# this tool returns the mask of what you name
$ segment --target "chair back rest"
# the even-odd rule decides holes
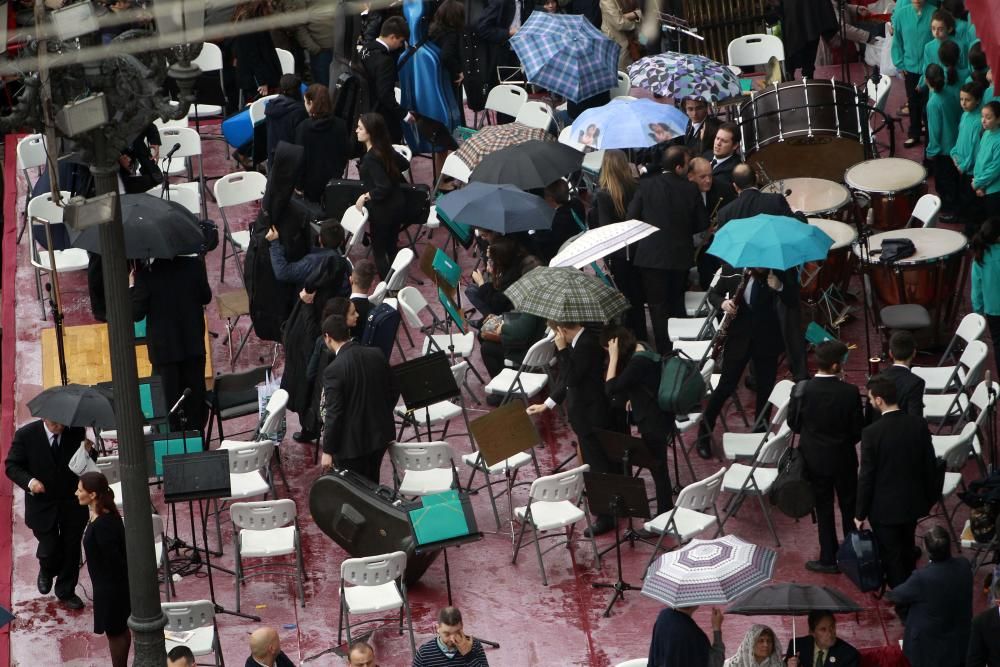
[[[282,72],[282,74],[295,74],[295,59],[293,53],[287,50],[280,48],[275,48]]]
[[[283,389],[277,389],[271,396],[265,408],[266,413],[266,417],[260,427],[260,435],[272,440],[276,439],[278,430],[286,412],[286,408],[289,398],[288,390]]]
[[[966,391],[975,383],[979,381],[982,374],[982,370],[988,355],[988,347],[985,342],[979,340],[975,340],[970,342],[962,353],[959,360],[958,376],[962,382],[963,387]],[[966,366],[966,370],[961,369]]]
[[[711,385],[711,376],[713,375],[716,365],[716,361],[710,357],[704,361],[701,370],[701,374],[707,390]]]
[[[264,194],[267,184],[267,177],[258,172],[238,171],[219,177],[214,186],[214,194],[219,208],[239,205],[263,199]]]
[[[262,470],[268,467],[274,446],[273,441],[268,440],[249,442],[242,446],[227,449],[229,454],[230,474],[244,474]]]
[[[368,220],[369,213],[367,208],[363,207],[360,211],[355,206],[351,205],[346,208],[341,219],[341,224],[348,237],[344,253],[346,257],[355,247],[360,246],[363,236],[363,229]]]
[[[47,192],[33,197],[28,201],[26,210],[28,218],[36,217],[46,220],[52,225],[59,224],[63,224],[64,208],[53,201],[51,192]],[[60,191],[60,198],[64,205],[69,199],[71,195],[68,191]]]
[[[47,158],[45,138],[43,134],[30,134],[18,141],[16,150],[19,167],[23,170],[44,167],[46,164]]]
[[[962,430],[959,437],[956,441],[941,457],[945,462],[946,469],[953,472],[960,472],[968,460],[970,454],[973,450],[973,440],[977,431],[977,426],[973,421],[965,425]]]
[[[984,416],[991,404],[995,404],[998,394],[1000,394],[1000,382],[992,381],[989,384],[984,381],[977,385],[972,395],[971,402],[977,409],[982,417]],[[992,385],[992,393],[990,390],[990,385]]]
[[[790,395],[795,383],[787,378],[776,383],[768,398],[768,403],[772,405],[777,411],[787,407],[790,400]],[[772,419],[772,423],[776,423],[780,420]]]
[[[234,373],[223,375],[217,375],[214,380],[213,393],[216,397],[229,393],[240,393],[249,391],[256,388],[257,385],[265,381],[267,374],[271,367],[268,366],[261,366],[238,373]]]
[[[404,144],[393,144],[392,146],[395,151],[409,162],[412,161],[412,151],[408,145]]]
[[[152,526],[152,530],[154,537],[154,543],[161,541],[165,533],[163,517],[157,514],[151,514]]]
[[[583,473],[590,470],[589,465],[585,464],[576,468],[551,475],[536,478],[531,485],[529,494],[532,501],[551,502],[567,501],[576,504],[579,500],[584,488],[584,480]]]
[[[407,286],[401,288],[397,294],[397,298],[400,304],[405,304],[417,318],[417,323],[419,323],[419,313],[430,306],[423,295],[413,286]]]
[[[436,441],[424,443],[396,443],[390,446],[390,455],[395,466],[400,470],[421,471],[450,467],[454,465],[454,452],[449,444],[443,441]]]
[[[215,607],[213,602],[209,600],[199,600],[187,602],[169,602],[161,603],[161,609],[167,621],[167,629],[177,632],[189,631],[204,627],[213,626],[214,622]]]
[[[912,213],[912,217],[921,222],[924,228],[936,227],[937,218],[941,208],[941,200],[939,196],[929,193],[920,197]]]
[[[389,288],[385,281],[380,281],[376,286],[372,293],[368,298],[369,302],[374,305],[380,305],[383,301]]]
[[[464,183],[468,183],[471,175],[471,169],[457,154],[453,152],[446,157],[442,166],[441,175],[449,177]]]
[[[201,50],[198,56],[190,64],[198,66],[202,72],[214,71],[223,69],[223,59],[220,47],[213,43],[209,42],[204,42]]]
[[[532,345],[524,357],[521,366],[522,370],[529,371],[536,369],[548,369],[555,354],[555,346],[553,340],[547,338],[543,338]]]
[[[515,118],[515,122],[530,127],[548,131],[554,122],[554,116],[550,106],[544,102],[532,100],[524,103],[519,110]]]
[[[97,459],[96,464],[100,472],[105,475],[109,484],[114,484],[121,481],[120,470],[120,463],[119,456],[104,456]]]
[[[233,522],[237,529],[258,530],[269,530],[283,527],[295,523],[297,512],[295,502],[291,499],[282,499],[252,502],[239,502],[231,504],[230,509]]]
[[[403,576],[406,565],[406,553],[402,551],[396,551],[391,553],[360,558],[350,558],[343,561],[341,567],[341,573],[342,585],[349,583],[355,586],[379,586],[397,580]]]
[[[252,102],[249,108],[249,118],[253,126],[265,120],[265,113],[267,105],[279,95],[275,94],[262,97]]]
[[[468,373],[469,367],[468,361],[462,361],[450,367],[456,383],[460,388],[464,384]]]
[[[526,90],[518,86],[510,84],[500,84],[490,89],[485,105],[485,110],[489,110],[499,112],[511,116],[516,117],[522,105],[528,101],[528,96]]]
[[[777,433],[768,437],[760,451],[757,457],[757,464],[761,466],[775,466],[789,445],[791,434],[791,430],[786,422],[780,428]]]
[[[741,67],[767,64],[771,57],[776,57],[779,61],[784,62],[785,58],[784,48],[782,40],[777,36],[765,34],[750,34],[736,38],[729,43],[727,50],[728,64]]]
[[[676,506],[691,510],[700,512],[713,507],[721,489],[723,479],[726,469],[722,467],[720,470],[708,477],[683,488],[677,498]]]
[[[167,188],[167,193],[165,198],[179,204],[193,214],[200,217],[201,209],[201,199],[199,189],[175,187],[172,186]],[[148,194],[159,198],[162,191],[161,186],[157,186],[148,191]]]
[[[964,316],[957,328],[954,336],[963,340],[967,344],[975,340],[980,340],[983,336],[987,327],[987,323],[984,316],[978,313],[970,312]]]
[[[613,98],[630,95],[631,87],[631,81],[627,72],[619,71],[617,73],[617,85],[611,92],[611,97]]]
[[[414,253],[412,249],[408,248],[402,248],[397,254],[390,267],[390,274],[388,280],[387,290],[391,293],[397,292],[403,288],[409,276],[409,270],[414,258]]]
[[[160,130],[161,145],[165,155],[168,151],[172,150],[175,145],[180,144],[180,146],[174,154],[173,158],[184,158],[201,155],[202,151],[201,138],[197,130],[189,127],[168,127]],[[162,161],[166,158],[161,158],[161,163]]]

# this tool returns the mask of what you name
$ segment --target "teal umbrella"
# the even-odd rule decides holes
[[[708,252],[737,268],[763,268],[783,270],[798,266],[807,262],[825,259],[834,241],[818,227],[803,223],[795,218],[765,214],[761,214],[748,218],[733,220],[725,225],[717,232]]]

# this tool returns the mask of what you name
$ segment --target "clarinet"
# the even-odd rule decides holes
[[[717,214],[724,198],[720,196],[717,201],[710,215],[710,225],[706,231],[702,242],[695,250],[694,258],[696,265],[702,255],[706,252],[712,241],[717,230],[718,224],[718,218]]]
[[[732,322],[735,318],[744,302],[744,295],[751,273],[749,269],[745,269],[743,273],[734,297],[732,299],[736,309],[734,313],[725,312],[718,331],[713,341],[711,355],[712,359],[718,359],[725,345],[730,327]]]

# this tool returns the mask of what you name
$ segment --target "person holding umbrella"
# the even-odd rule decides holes
[[[654,625],[648,660],[648,665],[652,667],[688,667],[705,665],[709,667],[721,667],[725,659],[725,650],[721,630],[725,614],[719,609],[713,607],[711,611],[711,621],[713,632],[712,643],[692,618],[697,606],[678,608],[668,607],[660,611]]]
[[[860,667],[860,654],[852,645],[837,637],[835,615],[828,611],[814,611],[809,613],[807,620],[809,635],[796,638],[789,642],[786,654],[787,667],[849,667]]]

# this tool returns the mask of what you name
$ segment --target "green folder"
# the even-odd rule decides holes
[[[470,533],[463,506],[457,490],[453,489],[442,493],[422,497],[422,506],[409,512],[411,522],[418,545],[422,545],[446,540],[467,535]]]
[[[461,268],[455,261],[439,248],[438,248],[432,261],[432,267],[442,279],[446,281],[451,287],[458,287],[461,274]]]
[[[163,473],[163,457],[170,455],[177,455],[204,451],[201,439],[199,436],[183,438],[179,433],[176,437],[157,438],[153,440],[153,451],[154,473],[154,477],[162,477]]]
[[[141,411],[146,420],[150,420],[155,417],[155,413],[153,407],[151,386],[148,382],[139,384],[139,394]]]
[[[147,322],[145,317],[142,320],[134,323],[134,337],[138,340],[145,339],[147,334]]]
[[[456,326],[460,333],[464,334],[466,330],[465,321],[452,299],[439,287],[438,290],[438,297],[439,301]]]

